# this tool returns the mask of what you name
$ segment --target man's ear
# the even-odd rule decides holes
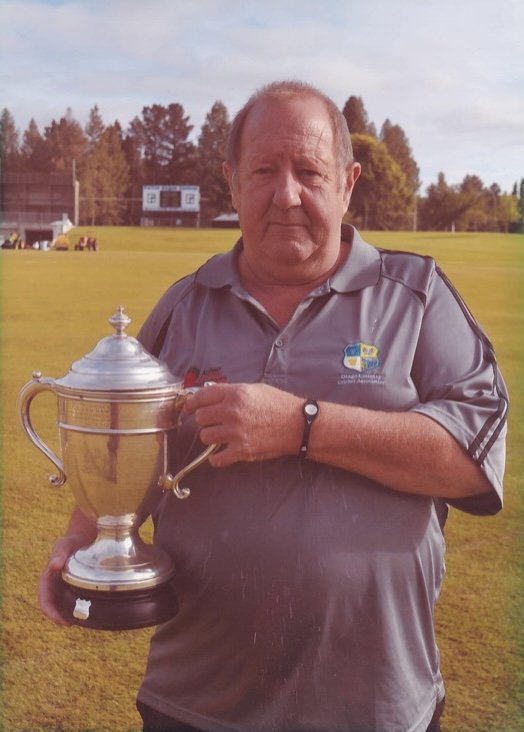
[[[361,173],[361,165],[357,162],[353,162],[348,168],[345,183],[345,197],[346,211],[349,205],[352,193],[355,185]]]
[[[225,178],[228,184],[231,195],[233,207],[234,207],[236,211],[236,186],[235,175],[233,170],[229,162],[224,161],[222,165],[222,171]]]

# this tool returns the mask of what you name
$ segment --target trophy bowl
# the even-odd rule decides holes
[[[68,559],[62,572],[57,600],[61,613],[71,624],[103,630],[120,630],[146,627],[164,622],[176,614],[178,606],[172,582],[175,569],[173,561],[160,547],[144,542],[137,531],[158,504],[165,490],[171,489],[178,498],[187,498],[189,490],[180,487],[179,482],[189,472],[206,460],[217,447],[210,445],[194,460],[173,476],[168,469],[168,443],[174,439],[184,401],[196,389],[184,389],[180,379],[172,375],[165,365],[148,353],[137,340],[124,332],[130,321],[122,306],[109,320],[116,332],[102,339],[90,353],[74,363],[64,377],[57,379],[43,377],[39,371],[21,388],[17,408],[22,427],[29,439],[58,469],[49,479],[54,487],[69,483],[78,507],[96,523],[97,537],[93,543],[74,552]],[[54,392],[58,405],[58,428],[61,459],[40,439],[31,422],[31,404],[36,394],[46,390]]]

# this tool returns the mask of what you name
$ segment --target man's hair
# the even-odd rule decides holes
[[[253,94],[235,116],[232,122],[226,146],[226,159],[233,171],[237,168],[239,161],[242,134],[247,117],[253,108],[260,102],[267,100],[278,100],[296,97],[313,97],[322,101],[325,107],[331,122],[334,139],[335,154],[340,171],[344,173],[349,165],[353,162],[353,153],[350,134],[345,117],[333,101],[325,94],[315,87],[307,83],[293,80],[274,82],[263,86]]]

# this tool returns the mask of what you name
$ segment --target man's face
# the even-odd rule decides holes
[[[340,246],[340,224],[348,205],[353,186],[359,173],[359,165],[351,166],[349,171],[341,172],[336,160],[331,122],[323,102],[315,97],[298,97],[282,100],[261,101],[250,111],[243,129],[238,167],[234,172],[225,164],[224,171],[231,187],[233,204],[238,212],[244,243],[244,254],[251,269],[269,282],[298,283],[317,278],[332,268],[337,262]]]

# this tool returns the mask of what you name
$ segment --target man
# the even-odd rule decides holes
[[[345,120],[331,101],[309,86],[288,82],[271,85],[252,97],[234,120],[225,168],[243,236],[231,252],[216,257],[168,290],[144,325],[139,338],[189,384],[216,381],[186,402],[187,419],[177,439],[173,461],[186,462],[196,430],[204,444],[218,443],[222,448],[188,478],[193,493],[185,503],[167,494],[155,516],[155,540],[175,558],[179,614],[156,631],[138,701],[146,730],[234,730],[238,732],[423,732],[436,729],[445,697],[433,627],[433,611],[443,579],[443,528],[448,504],[476,514],[496,513],[501,506],[507,397],[489,341],[431,258],[378,250],[364,243],[353,227],[340,227],[361,168],[353,159]],[[42,608],[56,622],[63,622],[53,605],[53,579],[69,552],[94,537],[91,523],[76,510],[67,537],[58,541],[40,587]]]

